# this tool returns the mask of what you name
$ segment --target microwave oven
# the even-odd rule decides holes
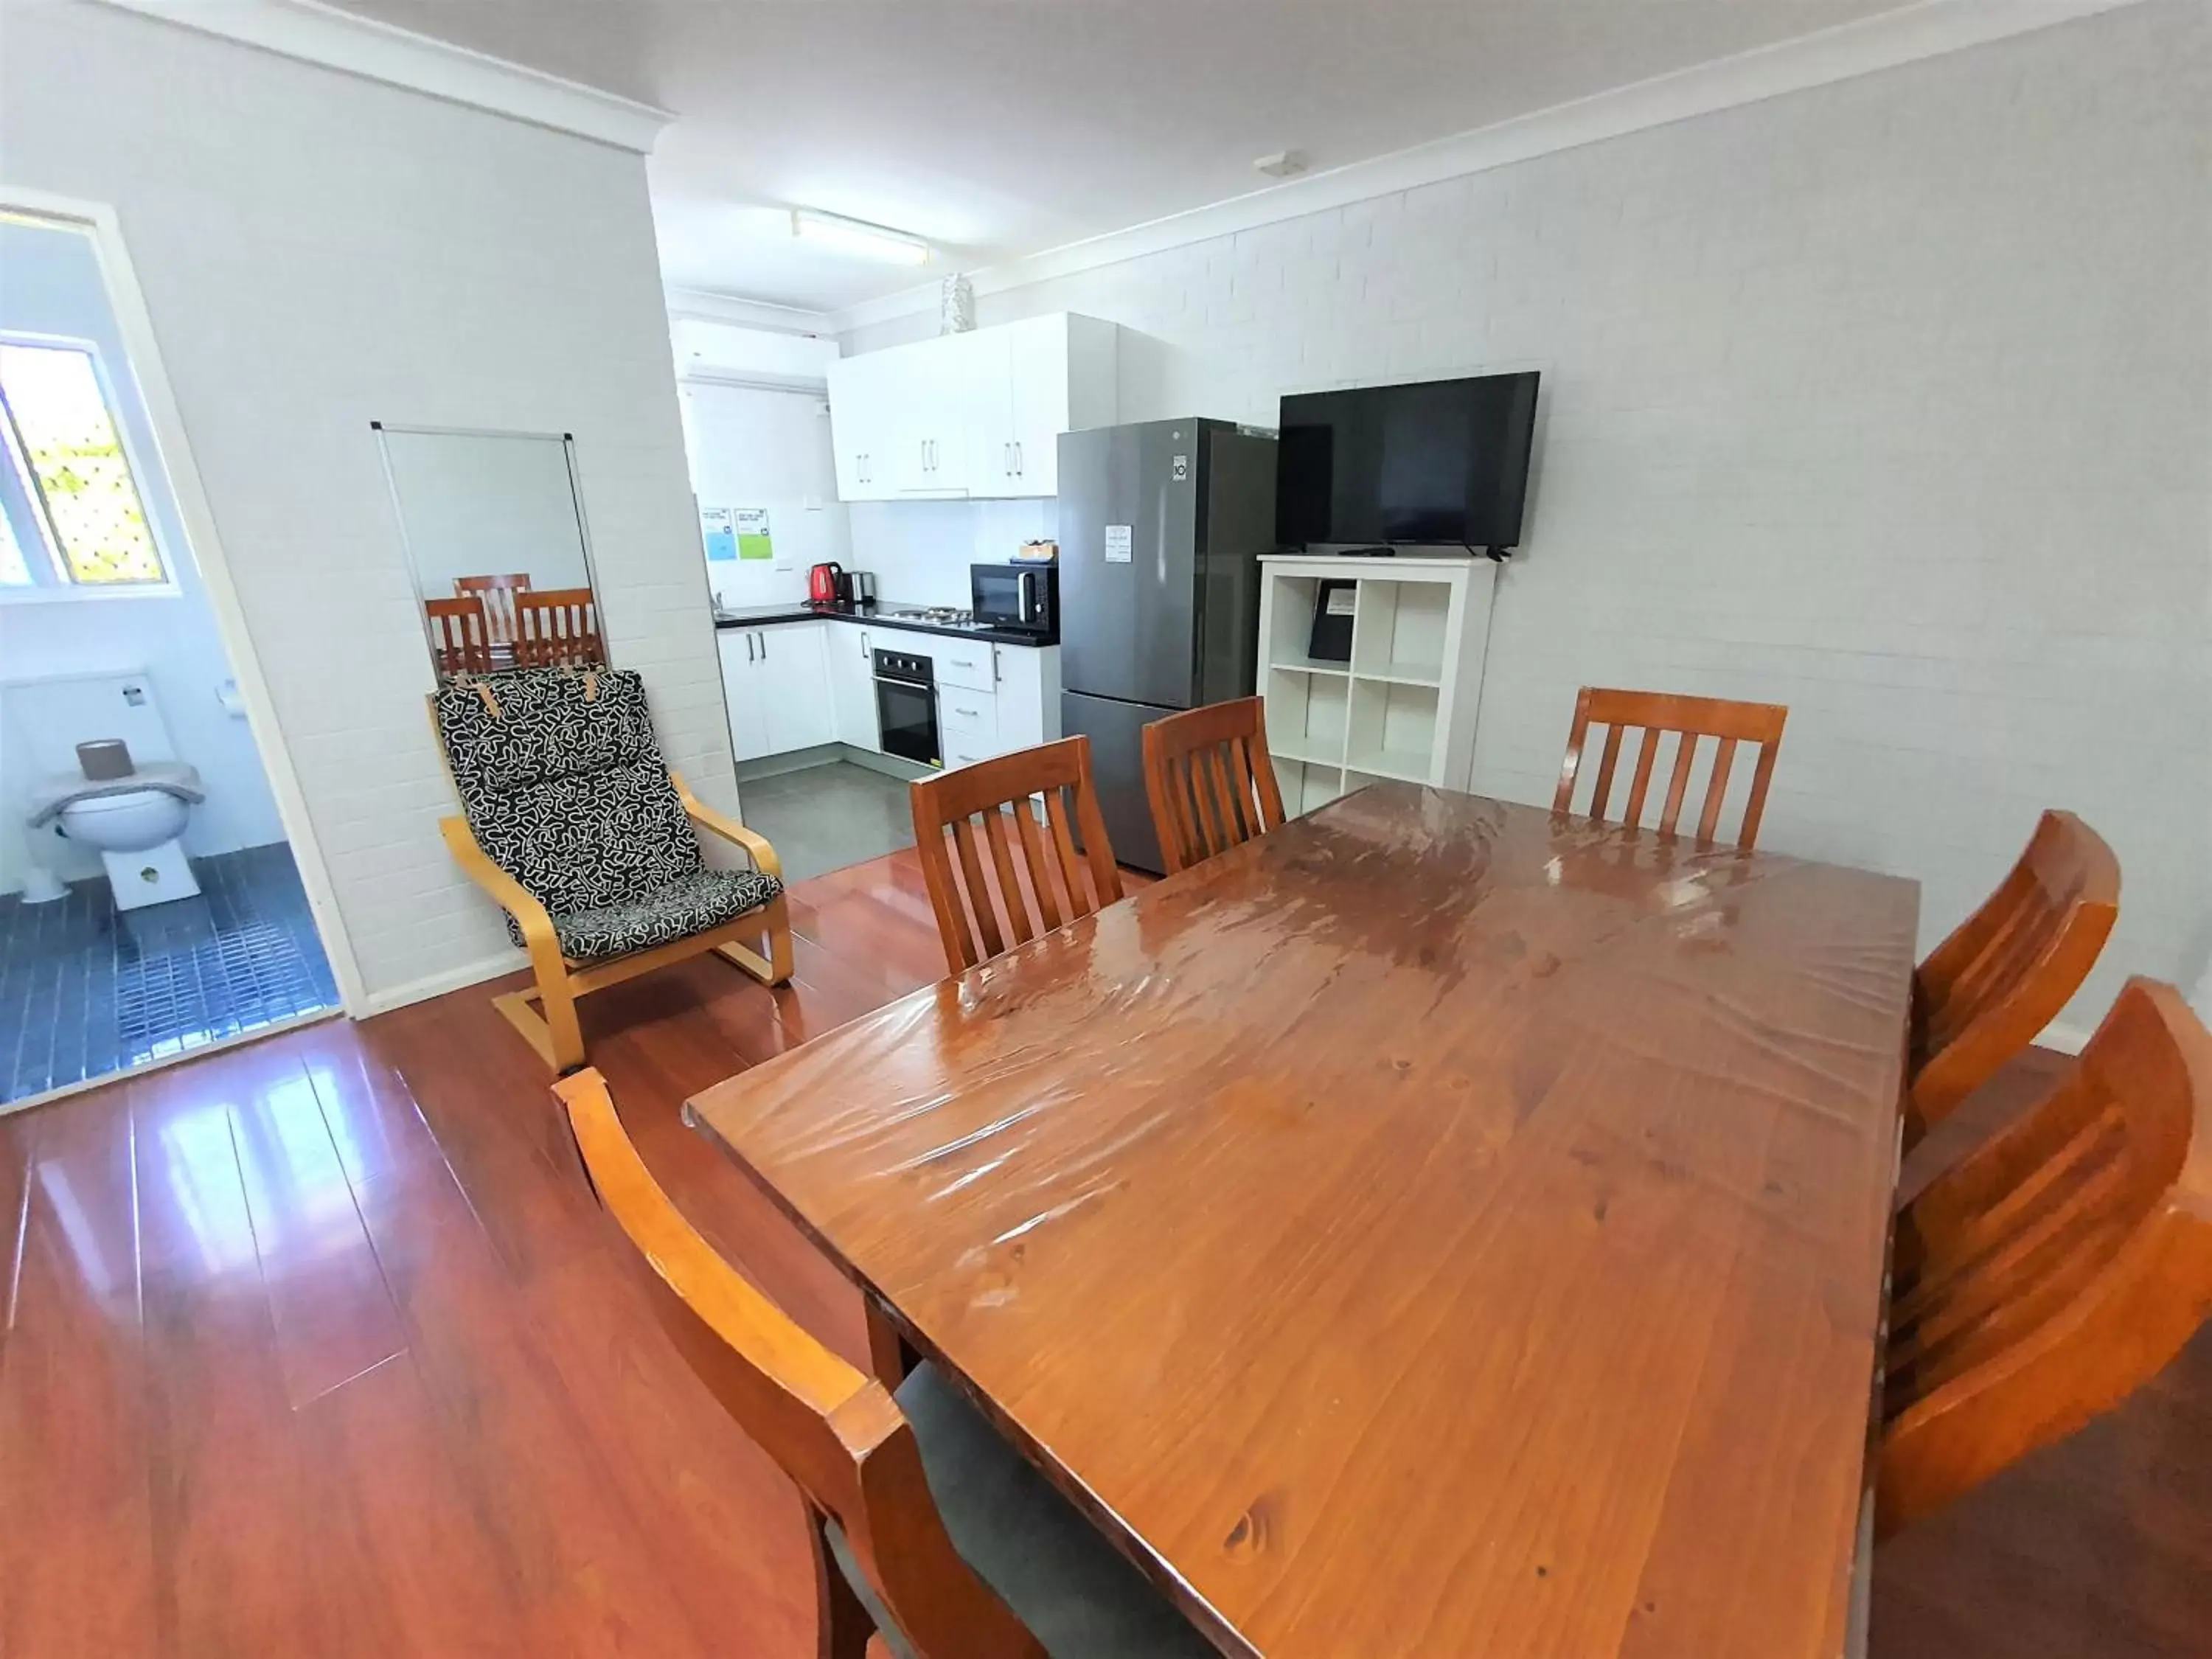
[[[1049,643],[1059,638],[1057,565],[1053,563],[1005,562],[971,565],[971,608],[976,624],[1030,633]]]

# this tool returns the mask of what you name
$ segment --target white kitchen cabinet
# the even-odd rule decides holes
[[[896,399],[894,485],[900,500],[969,494],[970,451],[969,412],[975,383],[983,367],[965,336],[948,336],[883,354],[896,360],[887,382]]]
[[[824,744],[836,740],[825,652],[827,623],[811,621],[717,630],[733,756],[741,762]]]
[[[823,627],[833,732],[837,742],[859,749],[880,752],[881,744],[872,665],[875,630],[856,624],[824,623]]]
[[[878,352],[838,360],[828,365],[826,375],[832,410],[832,436],[839,497],[847,501],[895,498],[902,403],[898,379],[902,365],[893,352]]]
[[[1110,323],[1068,313],[1054,314],[842,359],[830,367],[829,383],[841,498],[851,500],[1048,496],[1056,494],[1056,438],[1062,432],[1110,423],[1116,418],[1117,328]]]
[[[726,708],[733,754],[738,761],[757,758],[768,752],[764,711],[753,671],[757,659],[757,630],[722,629],[716,630],[725,693]]]
[[[1061,735],[1060,715],[1060,693],[1057,647],[994,646],[996,680],[996,735],[1000,752],[1011,752],[1055,740]]]
[[[980,651],[963,641],[951,653],[935,648],[940,735],[946,766],[951,769],[1054,741],[1061,735],[1058,648],[981,643]]]
[[[971,391],[975,410],[972,428],[970,494],[1004,497],[1056,495],[1056,437],[1062,432],[1110,424],[1115,417],[1116,334],[1113,325],[1071,313],[1056,313],[978,332],[973,338],[996,336],[990,361]]]

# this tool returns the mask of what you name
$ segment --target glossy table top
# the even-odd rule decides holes
[[[1381,784],[711,1089],[692,1103],[704,1128],[981,1400],[1002,1427],[1167,1585],[1224,1650],[1315,1659],[1419,1654],[1780,1659],[1842,1650],[1881,1302],[1918,895],[1911,882],[1768,854],[1747,854],[1410,786]]]

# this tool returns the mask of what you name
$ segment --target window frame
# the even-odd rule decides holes
[[[75,578],[52,519],[43,485],[30,461],[10,405],[0,395],[1,465],[11,476],[1,487],[12,496],[20,484],[37,539],[21,549],[33,578],[27,585],[0,584],[0,605],[178,597],[181,594],[178,561],[159,523],[146,482],[155,475],[145,466],[127,422],[100,342],[89,337],[21,329],[0,329],[0,344],[75,350],[87,357],[139,503],[149,542],[163,574],[157,580],[88,582]]]

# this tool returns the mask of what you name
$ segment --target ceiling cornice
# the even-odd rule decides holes
[[[1938,56],[2132,3],[2138,0],[1918,0],[1918,3],[1659,76],[1480,128],[973,271],[969,277],[977,294],[996,293],[1369,199]],[[834,311],[830,323],[840,332],[935,309],[939,289],[935,282]]]
[[[836,332],[833,319],[828,313],[672,285],[664,287],[666,306],[671,318],[694,318],[789,333],[824,336]]]
[[[650,153],[660,131],[672,118],[669,112],[310,0],[100,0],[106,4],[277,53],[641,154]]]

